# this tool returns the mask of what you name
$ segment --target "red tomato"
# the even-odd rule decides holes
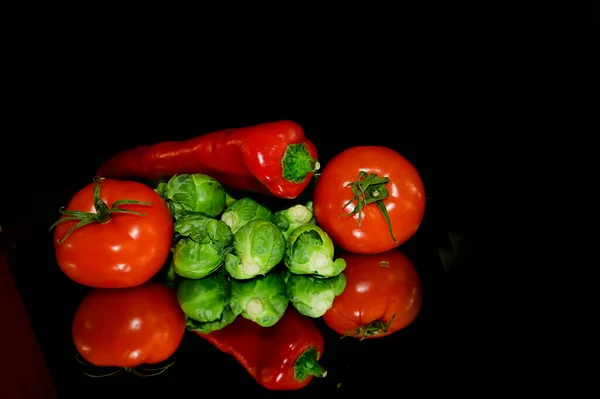
[[[323,315],[323,319],[328,326],[341,335],[348,335],[360,338],[372,338],[386,336],[407,326],[415,319],[421,309],[422,301],[422,288],[419,277],[412,263],[404,254],[397,250],[391,250],[383,253],[367,255],[363,254],[344,253],[339,256],[346,261],[347,266],[344,272],[347,281],[344,292],[334,300],[332,307]]]
[[[335,243],[345,250],[357,253],[373,254],[383,252],[397,247],[408,240],[418,229],[423,219],[426,199],[424,188],[420,177],[414,166],[399,153],[387,147],[375,146],[358,146],[347,149],[333,157],[326,165],[316,184],[313,198],[314,214],[317,224],[329,234]],[[358,184],[354,184],[358,198],[354,196],[352,184],[360,182],[365,193],[361,192]],[[371,178],[377,179],[367,184]],[[386,219],[386,212],[389,217],[389,223]],[[346,217],[353,211],[357,212]]]
[[[154,364],[164,361],[173,355],[179,346],[186,328],[185,316],[177,300],[175,292],[169,288],[157,282],[149,282],[140,286],[123,289],[94,289],[83,299],[76,312],[72,327],[73,339],[77,350],[84,359],[97,366],[133,367],[143,364]]]
[[[69,278],[83,285],[101,288],[123,288],[136,286],[144,283],[157,273],[166,261],[171,248],[173,233],[173,225],[172,216],[164,200],[148,186],[137,182],[106,179],[99,179],[97,183],[89,184],[74,195],[60,220],[66,219],[67,221],[57,224],[54,233],[54,243],[56,259],[60,268]],[[82,220],[90,222],[67,235],[68,231]],[[115,202],[121,200],[141,201],[148,204],[119,204]],[[122,213],[131,210],[135,213]]]

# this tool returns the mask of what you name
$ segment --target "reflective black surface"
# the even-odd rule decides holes
[[[283,90],[254,96],[243,92],[234,95],[209,98],[203,102],[173,99],[148,93],[122,94],[108,101],[68,101],[69,110],[45,115],[50,130],[37,141],[40,153],[33,161],[37,170],[33,175],[18,171],[6,177],[5,184],[13,194],[2,197],[2,223],[23,231],[23,238],[11,255],[13,271],[49,368],[61,398],[92,397],[131,393],[143,398],[181,395],[218,396],[207,391],[240,392],[266,397],[332,397],[332,393],[345,397],[357,397],[358,391],[389,398],[411,393],[437,391],[442,385],[456,392],[469,383],[478,369],[469,360],[474,348],[469,346],[472,320],[470,310],[462,307],[469,288],[467,281],[471,236],[469,211],[472,189],[468,185],[469,155],[460,126],[465,126],[463,115],[419,101],[399,104],[374,97],[375,92],[342,92],[303,93],[306,98],[283,97]],[[66,204],[74,192],[92,179],[96,167],[113,153],[132,147],[167,140],[178,140],[225,128],[245,126],[280,119],[290,119],[302,124],[306,134],[317,146],[322,164],[340,151],[351,146],[369,144],[390,146],[404,155],[419,170],[427,192],[426,216],[418,233],[400,248],[414,263],[423,282],[424,304],[418,318],[407,328],[387,338],[360,342],[340,338],[318,320],[327,342],[322,363],[330,373],[324,380],[315,380],[302,391],[270,393],[260,387],[233,358],[221,353],[197,336],[187,332],[177,355],[176,364],[161,376],[143,379],[127,373],[100,379],[90,379],[82,374],[82,366],[76,362],[70,329],[73,313],[88,289],[68,280],[56,266],[48,228],[57,217],[59,207]],[[17,206],[28,211],[23,213],[9,211]],[[28,140],[21,136],[19,145],[25,146]]]

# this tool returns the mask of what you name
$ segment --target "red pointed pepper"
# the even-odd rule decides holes
[[[300,314],[294,309],[288,308],[282,318],[273,327],[262,327],[255,323],[240,316],[231,324],[222,329],[206,334],[195,332],[223,352],[232,355],[260,385],[269,390],[295,390],[303,388],[312,380],[313,376],[325,377],[327,373],[318,362],[324,351],[324,338],[312,320]]]
[[[293,121],[282,120],[248,127],[228,129],[205,134],[183,141],[166,141],[150,146],[143,146],[126,150],[115,155],[104,163],[97,171],[98,176],[120,179],[141,178],[153,181],[167,179],[177,174],[194,173],[202,173],[212,176],[224,185],[234,189],[258,192],[288,199],[296,198],[305,188],[313,175],[320,167],[317,157],[317,151],[313,143],[307,139],[301,126]]]

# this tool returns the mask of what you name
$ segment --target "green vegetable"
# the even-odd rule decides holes
[[[194,280],[182,280],[178,287],[177,294],[177,298],[181,307],[188,319],[186,324],[188,329],[208,333],[222,328],[231,323],[235,320],[236,316],[231,309],[230,304],[231,288],[228,280],[225,275],[218,273],[202,279]]]
[[[170,288],[175,289],[177,285],[177,275],[175,272],[174,265],[173,267],[173,263],[171,260],[166,266],[164,274],[165,280],[165,284],[170,287]]]
[[[250,221],[260,219],[271,220],[272,213],[269,209],[249,198],[245,197],[231,203],[221,215],[221,220],[229,226],[234,234],[243,226]]]
[[[225,267],[228,273],[235,279],[249,279],[259,275],[265,275],[276,265],[282,260],[285,249],[285,239],[281,230],[270,221],[263,219],[256,219],[247,223],[236,232],[234,236],[233,250],[226,255],[225,260]]]
[[[282,230],[284,236],[287,240],[292,232],[301,225],[308,223],[314,223],[313,214],[311,209],[304,205],[299,204],[282,210],[276,211],[273,216],[273,223]]]
[[[313,201],[308,201],[305,206],[312,212],[314,212],[313,209]]]
[[[230,194],[226,192],[225,195],[226,195],[225,204],[225,208],[229,207],[232,203],[236,201],[236,199],[230,195]]]
[[[306,316],[316,318],[323,316],[331,307],[336,296],[338,296],[344,291],[346,284],[346,276],[342,273],[334,277],[326,278],[321,278],[305,275],[299,275],[293,274],[288,271],[284,276],[287,286],[287,293],[291,303],[300,313]]]
[[[313,201],[308,201],[305,206],[309,209],[312,214],[313,212],[313,217],[311,221],[308,223],[316,223],[314,216],[313,203]]]
[[[194,279],[203,278],[216,270],[224,263],[227,253],[232,249],[233,235],[229,227],[222,221],[204,216],[198,213],[185,213],[185,217],[178,218],[174,225],[174,230],[180,237],[176,243],[173,252],[173,266],[175,273],[183,277]]]
[[[218,181],[208,175],[200,174],[182,174],[173,176],[168,182],[160,182],[155,190],[160,195],[165,199],[175,218],[179,218],[179,214],[183,211],[187,211],[198,212],[210,217],[215,217],[219,215],[225,207],[226,201],[226,195],[223,187]]]
[[[231,287],[232,291],[231,300],[231,307],[235,315],[241,314],[245,318],[253,321],[263,327],[268,327],[272,326],[278,322],[284,314],[289,302],[285,282],[279,273],[269,273],[269,274],[248,280],[242,281],[231,280]]]
[[[316,225],[308,223],[297,227],[291,234],[288,240],[284,258],[285,264],[291,273],[300,274],[310,274],[322,277],[331,277],[339,275],[346,268],[346,261],[340,258],[333,260],[334,252],[334,246],[332,240],[326,232]]]

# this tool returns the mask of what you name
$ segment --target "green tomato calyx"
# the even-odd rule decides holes
[[[145,365],[141,364],[134,367],[112,367],[96,366],[88,362],[81,355],[77,354],[75,356],[76,361],[87,369],[82,373],[85,375],[92,378],[102,378],[111,376],[123,371],[129,372],[138,377],[150,377],[157,376],[163,373],[175,363],[176,359],[174,356],[159,364],[149,365]],[[89,370],[90,368],[97,369],[98,373]]]
[[[389,182],[389,177],[378,177],[377,174],[369,174],[364,171],[360,171],[356,182],[348,183],[346,187],[350,187],[354,195],[352,199],[345,203],[342,208],[345,208],[356,200],[356,204],[351,212],[347,214],[342,214],[338,216],[352,216],[358,213],[358,227],[361,227],[362,211],[363,207],[374,202],[377,205],[386,221],[391,236],[394,242],[397,242],[392,229],[392,224],[386,207],[383,201],[390,195],[385,185]]]
[[[349,337],[360,337],[360,342],[370,336],[381,335],[387,334],[390,327],[396,315],[395,313],[387,323],[381,320],[376,320],[368,324],[346,331],[341,338]]]
[[[111,220],[111,215],[115,213],[125,213],[144,217],[147,214],[125,209],[119,208],[119,206],[126,205],[152,205],[152,202],[146,202],[124,199],[115,201],[109,209],[108,205],[100,196],[101,183],[104,178],[95,177],[94,180],[97,184],[94,190],[93,201],[95,212],[84,212],[71,210],[67,210],[63,206],[58,212],[64,216],[51,225],[49,232],[59,224],[68,221],[78,221],[62,238],[56,240],[59,245],[63,243],[69,235],[79,228],[92,223],[106,223]]]

